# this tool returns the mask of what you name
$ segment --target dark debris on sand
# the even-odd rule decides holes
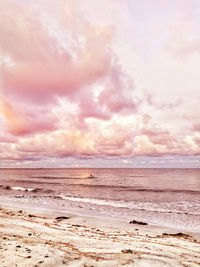
[[[149,224],[141,221],[133,220],[128,223],[130,224],[136,224],[143,225],[147,225]]]

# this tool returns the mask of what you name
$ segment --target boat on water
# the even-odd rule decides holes
[[[88,178],[94,178],[94,176],[91,172]]]

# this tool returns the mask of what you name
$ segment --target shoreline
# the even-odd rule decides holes
[[[132,220],[134,220],[134,218],[123,218],[112,216],[95,214],[93,211],[89,212],[90,211],[85,212],[81,210],[72,208],[65,209],[52,207],[44,205],[40,206],[30,203],[17,202],[8,200],[0,204],[0,206],[4,206],[9,208],[23,209],[27,211],[31,211],[36,213],[47,214],[48,216],[52,214],[59,214],[64,216],[67,215],[75,217],[93,218],[99,220],[107,220],[116,221],[127,224]],[[177,227],[167,226],[159,224],[148,222],[150,221],[143,221],[141,222],[147,223],[147,228],[158,229],[163,229],[163,231],[167,231],[171,233],[180,232],[185,232],[183,233],[194,235],[200,238],[200,231],[190,230],[181,229]]]
[[[147,225],[130,224],[126,222],[113,219],[84,216],[71,213],[65,213],[57,211],[29,209],[4,205],[0,205],[0,233],[1,243],[0,256],[1,262],[7,266],[94,266],[172,266],[198,266],[200,263],[199,255],[200,251],[200,235],[192,233],[180,233],[176,230],[162,227]],[[64,216],[65,218],[55,219]]]

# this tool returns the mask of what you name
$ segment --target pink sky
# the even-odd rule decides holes
[[[196,0],[165,0],[161,1],[153,0],[59,0],[0,0],[0,167],[142,167],[200,167],[200,26],[200,2]]]

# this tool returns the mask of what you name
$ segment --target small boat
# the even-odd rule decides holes
[[[91,172],[88,178],[94,178],[94,176]]]

